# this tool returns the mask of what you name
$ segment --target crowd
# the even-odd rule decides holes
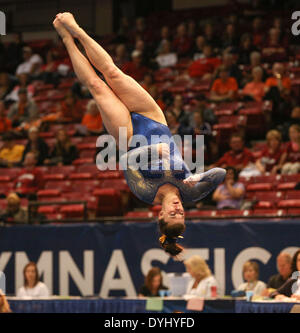
[[[238,177],[259,175],[296,174],[300,172],[300,118],[299,95],[292,85],[292,79],[297,73],[299,50],[290,40],[290,35],[284,19],[280,17],[264,20],[264,12],[256,16],[248,17],[233,13],[215,25],[213,20],[199,20],[195,17],[179,22],[153,28],[149,23],[149,18],[138,18],[132,26],[127,18],[122,18],[118,32],[109,38],[105,45],[117,65],[127,74],[133,77],[152,95],[164,112],[172,134],[192,135],[194,154],[196,149],[196,135],[204,135],[206,169],[217,166],[229,169],[227,179],[214,193],[211,201],[218,209],[242,207],[245,190]],[[96,136],[106,132],[97,107],[86,87],[79,83],[74,76],[71,63],[62,42],[58,39],[41,49],[35,49],[22,40],[22,33],[17,33],[11,43],[0,43],[1,60],[0,77],[0,132],[2,139],[0,150],[0,164],[1,168],[21,167],[22,171],[14,183],[13,194],[22,198],[43,188],[43,172],[38,169],[42,166],[70,165],[80,156],[73,139],[77,136]],[[242,107],[231,109],[234,115],[249,102],[261,108],[266,131],[262,133],[249,133],[244,124],[238,124],[226,139],[220,142],[214,126],[222,121],[217,111],[219,107],[240,101]],[[250,138],[266,142],[259,151],[255,151]],[[199,84],[207,86],[203,91],[181,89]],[[50,145],[45,138],[45,134],[51,133],[56,136],[56,141]],[[64,129],[67,124],[73,124],[73,133]],[[48,107],[41,107],[41,102],[50,100]],[[18,143],[20,139],[27,139],[26,145]],[[264,102],[271,107],[263,109]],[[56,124],[60,124],[61,128],[57,130]],[[62,88],[66,81],[70,84]],[[225,122],[231,121],[229,116]]]

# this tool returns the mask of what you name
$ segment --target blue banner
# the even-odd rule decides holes
[[[23,283],[23,268],[28,261],[37,262],[41,278],[46,283],[52,295],[76,295],[85,296],[98,295],[102,297],[113,296],[136,296],[147,272],[153,266],[159,266],[164,273],[165,284],[168,284],[166,273],[173,272],[185,272],[185,265],[181,262],[175,261],[160,248],[158,240],[159,234],[156,221],[135,223],[83,224],[0,227],[0,270],[6,275],[6,293],[12,296]],[[221,294],[228,294],[242,282],[242,266],[245,261],[253,259],[260,264],[260,280],[267,282],[271,275],[277,273],[276,266],[276,257],[283,249],[293,254],[299,246],[300,224],[297,220],[252,220],[245,222],[238,222],[226,220],[221,220],[194,222],[187,222],[187,228],[181,243],[186,248],[185,258],[193,254],[199,254],[206,259],[219,284],[219,290]]]

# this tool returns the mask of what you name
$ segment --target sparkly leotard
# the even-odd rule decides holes
[[[152,205],[159,188],[165,184],[171,184],[178,188],[183,203],[201,200],[217,187],[224,179],[226,173],[224,169],[219,168],[215,168],[201,174],[201,179],[195,186],[191,187],[183,183],[183,180],[193,175],[183,160],[182,156],[177,147],[167,126],[137,113],[132,112],[131,116],[133,128],[133,136],[144,136],[144,142],[137,148],[130,148],[128,152],[122,155],[120,162],[122,166],[127,183],[133,193],[141,200]],[[156,155],[150,159],[150,149],[160,143],[164,143],[168,144],[170,155],[169,162]],[[134,168],[132,161],[139,162],[138,168]]]

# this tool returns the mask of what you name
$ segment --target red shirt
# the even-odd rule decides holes
[[[24,168],[17,177],[14,184],[14,189],[15,187],[16,192],[24,194],[32,193],[37,191],[43,188],[44,184],[43,179],[43,175],[39,169],[35,168],[34,168],[30,170]]]
[[[278,165],[278,164],[280,160],[281,156],[284,152],[283,146],[281,145],[276,151],[272,153],[270,152],[268,147],[267,147],[262,150],[260,159],[261,163],[265,166],[265,170],[268,172],[271,171],[274,166]]]
[[[174,39],[172,44],[173,46],[174,51],[179,55],[177,56],[183,56],[187,54],[191,48],[192,44],[192,39],[187,36],[183,37],[179,37]]]
[[[294,143],[294,148],[292,142],[288,142],[287,147],[286,145],[286,149],[287,157],[286,162],[297,163],[295,162],[300,162],[300,149],[299,144],[297,148],[297,144]]]
[[[225,153],[215,164],[218,167],[222,166],[229,167],[235,167],[241,164],[245,167],[247,166],[249,162],[254,162],[254,157],[249,149],[245,148],[242,151],[237,153],[231,150]]]
[[[122,67],[122,71],[126,74],[132,77],[137,81],[141,81],[143,80],[145,75],[148,71],[148,68],[142,65],[139,67],[133,62],[126,62]]]
[[[188,71],[190,76],[193,77],[200,77],[208,73],[213,73],[216,68],[221,64],[221,60],[218,58],[202,58],[204,59],[199,59],[195,61],[189,66]]]

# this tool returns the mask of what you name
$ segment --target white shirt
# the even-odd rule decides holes
[[[48,297],[49,295],[49,291],[46,285],[42,282],[38,282],[36,286],[32,288],[30,288],[23,286],[20,288],[19,289],[17,293],[17,297],[25,298],[30,297],[35,298],[44,297]]]
[[[43,62],[42,58],[37,54],[33,54],[28,61],[22,63],[17,67],[16,74],[17,75],[25,73],[27,74],[30,73],[31,69],[34,64],[42,64]]]
[[[177,57],[176,53],[167,53],[169,54],[160,55],[156,57],[156,60],[160,67],[161,68],[173,66],[177,64]]]
[[[201,280],[196,288],[192,288],[195,282],[195,279],[192,279],[189,283],[187,287],[186,295],[184,296],[195,296],[207,298],[211,298],[211,287],[213,286],[217,287],[217,295],[218,293],[218,285],[216,280],[214,276],[211,275]]]
[[[249,283],[248,285],[248,282],[242,283],[238,288],[238,290],[249,291],[253,291],[253,294],[259,296],[261,296],[262,291],[267,288],[266,284],[265,283],[261,281],[257,281],[254,285],[254,283]]]

